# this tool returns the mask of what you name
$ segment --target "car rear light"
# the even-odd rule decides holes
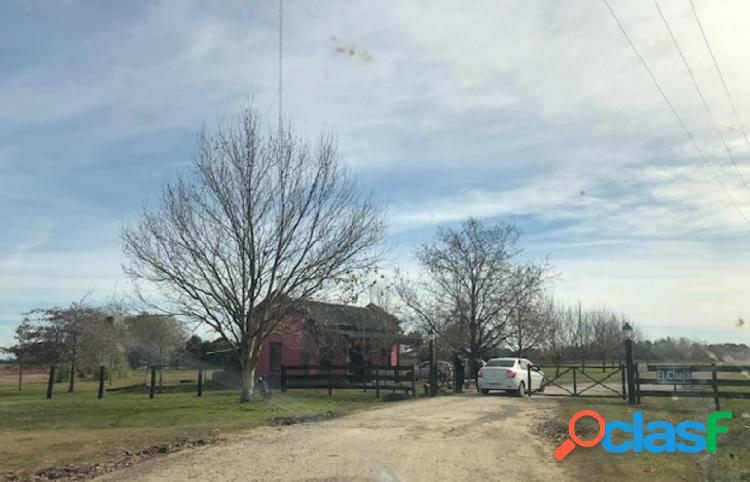
[[[477,375],[479,379],[483,377],[483,369],[480,368]]]
[[[506,371],[506,378],[514,378],[517,374],[517,372],[516,371],[511,369]]]

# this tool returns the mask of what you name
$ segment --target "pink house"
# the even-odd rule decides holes
[[[401,337],[398,319],[372,303],[363,307],[311,301],[307,301],[290,313],[274,332],[266,338],[261,348],[260,358],[256,368],[256,374],[275,382],[280,376],[281,365],[317,365],[329,363],[335,365],[364,363],[366,359],[370,364],[391,365],[398,364],[398,344]]]

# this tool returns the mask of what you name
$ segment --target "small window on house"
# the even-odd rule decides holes
[[[270,343],[270,366],[271,370],[280,370],[282,362],[282,343],[278,342],[273,342],[275,343]]]

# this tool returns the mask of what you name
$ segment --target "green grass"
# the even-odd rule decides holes
[[[23,392],[18,392],[14,375],[0,373],[0,471],[33,470],[45,467],[69,464],[96,463],[115,459],[127,450],[135,451],[155,445],[174,442],[182,439],[211,437],[268,423],[273,417],[318,415],[327,412],[346,413],[378,404],[372,391],[338,390],[329,397],[326,390],[297,390],[282,394],[275,390],[270,402],[259,401],[248,404],[238,404],[238,391],[225,389],[207,389],[201,398],[196,396],[193,385],[184,386],[184,391],[161,394],[151,400],[146,393],[107,392],[103,400],[96,399],[97,383],[93,380],[78,380],[75,393],[67,393],[67,383],[56,384],[53,400],[45,399],[46,374],[27,375]],[[165,384],[195,377],[195,372],[165,371]],[[114,387],[140,382],[143,374],[137,374],[122,380],[114,379]]]
[[[722,399],[722,410],[733,411],[733,420],[721,422],[729,426],[729,434],[719,436],[717,452],[694,454],[658,454],[645,453],[608,454],[600,446],[590,449],[578,448],[562,462],[571,466],[580,481],[623,480],[729,481],[750,480],[750,400],[728,400]],[[620,399],[560,398],[560,420],[566,422],[577,410],[592,409],[599,411],[606,420],[630,420],[633,411],[643,411],[647,421],[659,419],[676,423],[690,419],[705,421],[708,414],[714,410],[712,398],[689,399],[653,398],[643,399],[640,406],[630,407]]]

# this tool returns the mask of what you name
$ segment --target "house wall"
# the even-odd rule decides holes
[[[301,365],[306,364],[315,365],[319,364],[315,347],[306,349],[310,352],[305,358],[304,328],[304,319],[302,315],[296,314],[290,314],[262,344],[259,361],[256,367],[256,376],[262,376],[271,381],[277,381],[280,377],[280,370],[271,370],[271,343],[282,343],[281,358],[281,363],[285,365]],[[368,360],[370,364],[379,365],[392,365],[391,354],[398,349],[396,344],[390,350],[386,350],[382,353],[372,353]],[[343,365],[347,363],[348,355],[347,350],[341,350],[336,352],[332,361],[334,365]]]
[[[287,317],[277,328],[274,333],[268,336],[261,346],[260,358],[256,367],[256,376],[261,376],[274,378],[280,376],[280,370],[271,370],[271,343],[282,343],[281,358],[281,363],[288,365],[301,365],[306,363],[315,363],[318,361],[313,359],[313,355],[310,356],[310,360],[305,360],[303,339],[304,325],[302,316],[298,314],[294,314]]]

